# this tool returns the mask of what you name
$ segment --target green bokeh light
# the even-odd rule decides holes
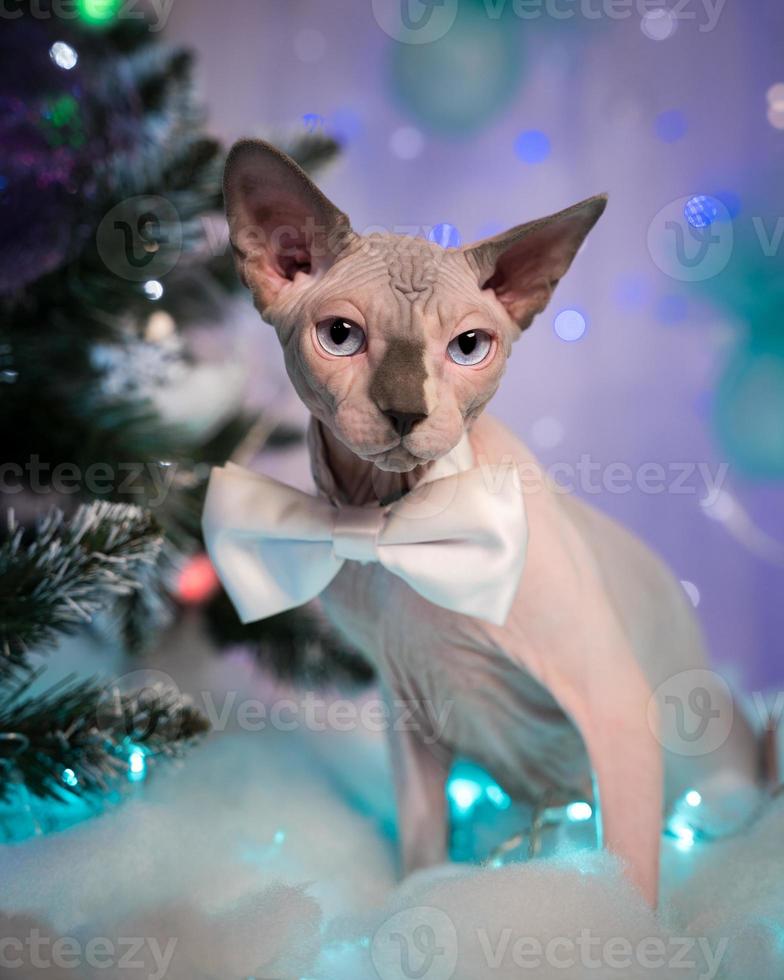
[[[526,59],[523,49],[523,32],[518,19],[491,19],[482,8],[471,3],[460,6],[455,23],[444,36],[429,44],[392,44],[391,83],[393,93],[408,115],[431,132],[450,137],[469,137],[487,126],[513,103],[524,75]]]
[[[753,478],[770,479],[784,479],[784,343],[780,338],[777,343],[761,343],[754,341],[741,347],[732,358],[717,388],[715,403],[715,423],[721,444],[733,465],[746,475]]]
[[[123,4],[123,0],[77,0],[77,10],[80,17],[86,23],[99,26],[108,25],[116,19]]]

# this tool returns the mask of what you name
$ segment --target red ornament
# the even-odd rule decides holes
[[[198,554],[191,557],[184,565],[177,579],[176,592],[177,598],[183,603],[189,605],[198,605],[202,604],[211,598],[219,588],[219,580],[207,554]]]

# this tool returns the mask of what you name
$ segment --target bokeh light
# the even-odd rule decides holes
[[[768,110],[767,117],[771,125],[776,129],[780,130],[784,129],[784,109],[775,108],[771,106]]]
[[[97,26],[109,25],[118,15],[123,4],[124,0],[77,0],[76,7],[80,18],[86,23]]]
[[[565,431],[563,424],[557,419],[551,416],[545,416],[536,420],[531,427],[531,437],[532,441],[537,447],[547,449],[556,448],[563,440]]]
[[[526,62],[519,20],[507,17],[489,18],[483,6],[465,2],[460,4],[455,24],[441,37],[429,44],[396,44],[392,52],[392,86],[399,102],[426,131],[452,136],[466,137],[489,125],[515,99]]]
[[[763,477],[784,477],[784,349],[780,348],[747,348],[736,355],[718,386],[714,405],[715,421],[721,443],[734,465],[748,474]]]
[[[74,68],[78,62],[78,55],[74,48],[65,42],[61,41],[57,41],[50,47],[49,52],[52,61],[59,67],[65,70],[70,70]]]
[[[664,8],[658,8],[645,13],[641,20],[640,27],[644,35],[652,40],[662,41],[672,36],[677,27],[677,19],[671,11]]]
[[[681,584],[689,599],[695,608],[699,605],[701,596],[698,588],[691,580],[681,580]]]
[[[708,195],[697,195],[690,198],[684,206],[684,216],[691,226],[698,229],[702,229],[711,225],[718,217],[721,209],[720,202]]]
[[[515,141],[515,152],[519,159],[527,163],[534,164],[544,161],[551,154],[551,143],[547,134],[539,130],[529,130],[521,133]]]
[[[569,804],[566,808],[566,813],[567,819],[573,822],[584,822],[590,820],[593,814],[592,806],[588,802],[582,801],[576,801]]]
[[[556,315],[553,326],[556,334],[561,340],[568,342],[574,342],[580,340],[586,332],[587,328],[587,322],[585,317],[578,310],[572,309],[565,309]]]
[[[219,587],[219,580],[207,554],[200,554],[192,557],[186,562],[178,577],[176,585],[176,594],[178,599],[186,605],[199,605],[205,602],[215,594]]]
[[[70,768],[66,768],[62,774],[62,780],[65,785],[71,788],[75,788],[78,784],[79,780],[74,770]]]
[[[457,228],[451,224],[445,223],[440,223],[432,228],[427,236],[428,240],[439,245],[443,248],[458,248],[461,244],[461,237]]]
[[[390,137],[389,144],[391,152],[400,159],[405,160],[414,159],[420,155],[425,145],[425,139],[420,130],[412,126],[403,126],[394,130]]]
[[[164,292],[164,286],[157,280],[149,280],[144,283],[143,288],[146,295],[150,300],[157,301],[162,297]]]
[[[461,813],[468,813],[480,799],[483,793],[483,789],[478,783],[471,779],[459,777],[451,779],[448,785],[448,794],[457,811]]]
[[[132,745],[128,757],[128,779],[132,782],[140,782],[144,780],[147,774],[147,754],[144,748],[136,745]]]

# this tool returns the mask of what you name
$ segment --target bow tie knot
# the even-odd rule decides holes
[[[368,507],[342,506],[336,509],[333,531],[333,553],[339,559],[357,561],[363,563],[379,561],[377,546],[379,537],[387,515],[386,509],[381,507]]]

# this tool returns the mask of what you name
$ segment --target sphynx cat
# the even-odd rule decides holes
[[[418,706],[418,725],[390,732],[403,864],[407,872],[445,861],[448,852],[445,783],[453,758],[466,756],[485,766],[515,800],[588,798],[599,804],[602,841],[622,861],[629,878],[653,907],[657,903],[660,839],[665,811],[686,791],[729,775],[731,785],[755,786],[759,765],[757,740],[720,679],[708,671],[701,636],[682,586],[646,547],[614,522],[553,486],[512,432],[482,413],[500,382],[513,343],[545,307],[589,231],[606,208],[603,195],[472,245],[446,250],[423,239],[387,234],[362,236],[292,160],[263,141],[241,141],[233,147],[226,165],[224,189],[231,241],[241,277],[264,320],[275,328],[294,388],[312,415],[309,442],[317,489],[336,506],[378,506],[407,496],[439,472],[513,463],[520,478],[529,535],[522,574],[503,624],[432,603],[379,563],[346,560],[320,597],[327,614],[348,640],[371,660],[388,698]],[[672,700],[693,706],[696,682],[722,732],[702,749],[685,741]]]

